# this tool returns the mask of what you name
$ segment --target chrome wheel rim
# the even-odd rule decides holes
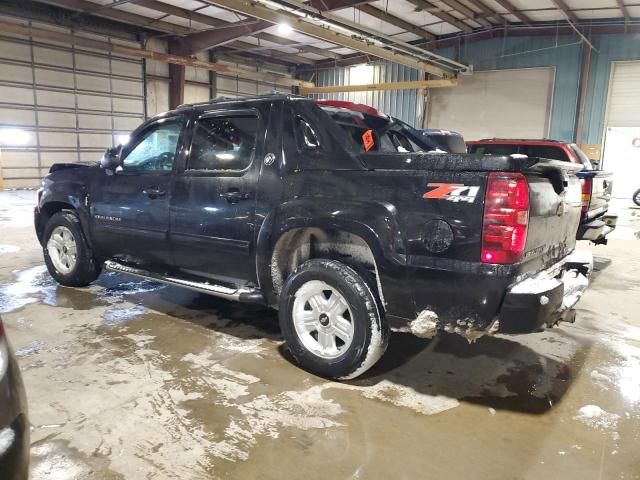
[[[58,226],[52,232],[47,243],[47,251],[52,262],[57,271],[63,274],[68,274],[74,269],[77,259],[77,250],[76,241],[71,231],[66,226]]]
[[[353,341],[354,331],[353,317],[347,302],[341,293],[326,283],[318,280],[306,282],[296,293],[292,313],[295,330],[299,340],[307,350],[322,358],[331,359],[338,357],[347,350]]]

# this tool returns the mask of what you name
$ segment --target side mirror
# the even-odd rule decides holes
[[[118,147],[108,148],[103,155],[100,161],[100,166],[104,169],[111,172],[115,171],[115,169],[121,165],[121,161],[122,145],[116,146]]]

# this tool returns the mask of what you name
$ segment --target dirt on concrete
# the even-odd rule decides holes
[[[104,274],[89,288],[72,289],[59,286],[48,276],[31,223],[35,192],[0,192],[0,312],[25,377],[32,425],[32,480],[98,479],[353,479],[480,478],[495,479],[586,478],[640,479],[640,254],[634,230],[638,224],[629,208],[620,239],[591,249],[600,259],[601,268],[579,305],[576,323],[529,335],[483,337],[473,344],[456,335],[442,334],[429,341],[406,333],[394,333],[386,355],[365,377],[346,383],[328,382],[292,366],[283,350],[275,311],[234,303],[118,274]]]

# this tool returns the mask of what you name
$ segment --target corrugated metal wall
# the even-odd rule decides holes
[[[356,92],[324,94],[309,95],[314,98],[344,100],[367,104],[414,126],[418,126],[422,108],[422,94],[415,90],[393,90],[369,92]],[[419,71],[404,66],[387,62],[374,63],[373,75],[374,83],[421,80]],[[316,71],[312,81],[318,86],[349,85],[352,67]]]
[[[461,41],[459,45],[439,50],[439,54],[473,65],[476,71],[538,67],[554,67],[556,74],[550,126],[550,137],[562,140],[574,140],[577,115],[582,48],[589,48],[580,43],[580,37],[569,35],[547,37],[539,36],[498,38],[471,43]],[[640,60],[640,42],[636,35],[596,35],[593,41],[597,51],[592,52],[592,62],[587,97],[583,143],[601,144],[612,61]],[[416,117],[422,112],[414,110],[402,110],[408,97],[410,106],[421,108],[421,101],[416,101],[418,92],[409,90],[378,93],[315,95],[315,97],[358,100],[366,95],[364,103],[368,103],[412,124],[416,124]],[[348,83],[349,68],[337,68],[316,72],[315,82],[320,86]],[[380,65],[383,72],[411,72],[411,79],[418,79],[418,71],[385,63]],[[406,79],[401,75],[384,75],[384,81],[393,81]],[[379,96],[385,98],[381,102]]]

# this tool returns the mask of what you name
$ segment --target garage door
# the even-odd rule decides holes
[[[45,43],[24,38],[0,36],[0,141],[2,173],[5,188],[37,186],[52,164],[58,162],[95,161],[106,148],[118,143],[144,119],[143,62],[138,60],[60,44]]]
[[[605,124],[605,141],[602,168],[613,173],[613,196],[619,198],[630,199],[633,192],[640,187],[640,62],[613,62],[612,68]]]
[[[452,88],[430,90],[427,114],[427,128],[440,128],[458,131],[468,140],[497,137],[506,138],[544,138],[548,136],[551,105],[555,73],[554,68],[532,68],[528,69],[500,70],[483,72],[476,72],[469,76],[461,76],[459,86]]]

